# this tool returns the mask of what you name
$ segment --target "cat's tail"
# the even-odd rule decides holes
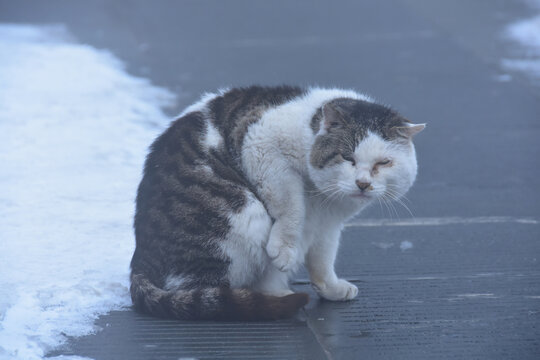
[[[231,320],[254,321],[274,320],[292,317],[300,308],[307,304],[309,297],[304,293],[296,293],[281,297],[265,295],[245,289],[231,289],[227,287],[212,287],[189,290],[168,291],[158,288],[143,275],[139,274],[132,274],[130,291],[133,303],[138,311],[160,317],[188,320]]]

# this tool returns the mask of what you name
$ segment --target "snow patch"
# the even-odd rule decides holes
[[[502,59],[502,66],[507,69],[522,72],[533,78],[540,79],[540,15],[528,19],[519,21],[508,26],[505,32],[505,37],[521,45],[521,50],[518,58],[506,59]],[[531,6],[540,7],[540,1],[530,2]]]
[[[522,72],[535,78],[540,78],[540,58],[538,59],[525,60],[523,59],[503,59],[502,64],[506,69],[511,70]]]
[[[530,53],[536,55],[540,55],[540,15],[536,16],[536,17],[520,21],[510,25],[507,30],[508,36],[513,39],[519,43],[523,46],[528,48]]]
[[[413,248],[413,244],[409,241],[402,241],[400,245],[400,249],[403,251],[409,250],[409,249]]]
[[[94,332],[93,322],[101,314],[130,305],[128,290],[129,261],[134,247],[132,224],[135,194],[148,144],[169,121],[162,111],[163,106],[172,105],[174,98],[168,91],[150,84],[147,80],[128,75],[122,63],[108,52],[72,42],[67,31],[61,27],[31,26],[2,24],[0,28],[0,171],[0,237],[2,244],[0,255],[0,359],[41,359],[49,351],[64,342],[67,336],[80,336]]]
[[[381,249],[386,250],[394,246],[394,244],[389,242],[372,242],[372,246],[373,245]]]
[[[512,80],[512,76],[508,74],[500,74],[496,76],[494,76],[494,80],[498,82],[508,82]]]

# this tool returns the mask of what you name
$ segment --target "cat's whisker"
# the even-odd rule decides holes
[[[393,202],[391,201],[389,201],[389,204],[392,208],[395,213],[398,220],[400,220],[399,212],[397,210]]]
[[[337,195],[341,192],[339,191],[341,190],[337,189],[333,191],[329,193],[328,193],[321,203],[321,206],[324,207],[328,208],[331,204],[337,197]]]
[[[339,181],[338,184],[346,191],[352,193],[356,190],[358,190],[355,187],[343,181]]]
[[[392,184],[388,185],[387,184],[387,189],[393,192],[394,194],[399,195],[399,193],[397,187],[394,185],[390,185]],[[408,202],[408,203],[412,203],[411,202],[406,195],[402,194],[399,197],[404,200]]]
[[[382,198],[378,197],[377,198],[379,204],[380,210],[381,208],[381,212],[384,216],[384,209],[382,205],[381,199]]]
[[[321,195],[325,195],[327,196],[332,192],[336,190],[339,190],[339,187],[335,184],[330,184],[330,185],[322,189],[321,189],[320,193]]]
[[[410,199],[406,196],[404,195],[402,195],[398,198],[401,200],[403,200],[409,203],[412,203]]]
[[[392,219],[392,215],[389,210],[388,207],[385,202],[384,199],[380,198],[379,199],[379,200],[382,212],[383,212],[383,215],[388,214],[388,217]]]
[[[392,207],[391,201],[385,196],[383,196],[382,199],[387,207],[391,218],[393,218],[393,217],[395,214],[397,218],[398,217],[395,211],[395,209],[396,208]]]
[[[405,208],[410,215],[414,218],[415,217],[413,213],[407,205],[399,199],[396,199],[396,202]]]
[[[327,188],[322,188],[324,189],[319,189],[305,190],[306,193],[315,196],[324,196],[327,190]]]
[[[384,196],[381,196],[380,198],[382,202],[382,203],[388,212],[388,214],[391,220],[393,217],[393,216],[392,212],[391,212],[389,207],[387,201]]]
[[[328,208],[332,202],[342,190],[340,189],[338,185],[334,184],[333,184],[332,188],[328,191],[325,193],[326,197],[321,203],[321,207],[326,208],[324,207]]]
[[[411,216],[412,217],[414,218],[414,215],[408,206],[399,198],[395,192],[391,191],[387,191],[388,196],[394,201],[404,207]]]
[[[343,195],[343,191],[339,188],[338,188],[329,196],[330,200],[335,200],[339,197],[337,196]],[[331,201],[328,204],[329,206]]]
[[[388,195],[389,199],[390,197],[390,201],[389,201],[394,209],[399,220],[400,217],[396,207],[394,201],[399,203],[400,200],[396,196],[389,194]]]

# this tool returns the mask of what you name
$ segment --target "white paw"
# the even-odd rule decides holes
[[[320,296],[328,300],[335,301],[345,301],[350,300],[354,298],[358,295],[358,288],[353,284],[343,279],[338,279],[337,283],[329,284],[312,284],[313,287],[317,292]]]
[[[297,252],[296,248],[270,241],[267,245],[266,250],[268,255],[271,259],[274,266],[282,272],[286,272],[293,269],[296,264]]]

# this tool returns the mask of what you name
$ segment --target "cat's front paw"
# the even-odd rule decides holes
[[[273,265],[282,272],[286,272],[291,270],[296,267],[297,252],[297,248],[293,247],[282,244],[277,244],[270,241],[267,245],[266,250],[268,255],[271,259]]]
[[[320,296],[328,300],[335,301],[344,301],[351,300],[358,295],[358,288],[353,284],[343,279],[338,279],[337,282],[330,284],[324,283],[318,284],[312,283],[313,287]]]

